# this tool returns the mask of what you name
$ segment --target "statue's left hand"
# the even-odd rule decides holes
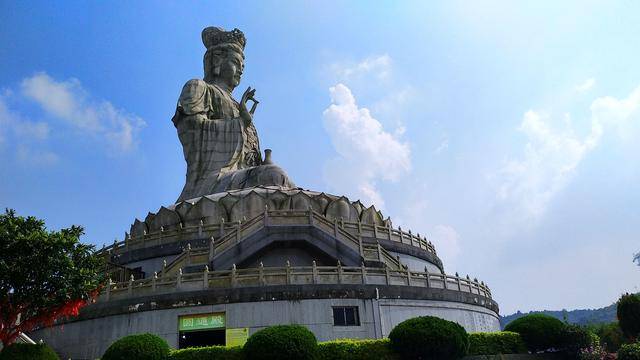
[[[243,94],[240,103],[240,116],[244,119],[247,124],[252,121],[253,114],[255,111],[258,101],[254,99],[255,89],[248,87],[246,91]],[[248,110],[247,105],[247,100],[252,100],[254,103],[250,111]]]

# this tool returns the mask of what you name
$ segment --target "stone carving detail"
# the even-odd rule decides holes
[[[144,222],[137,219],[131,226],[130,232],[132,236],[140,236],[146,233],[158,231],[161,226],[166,230],[175,229],[182,220],[184,226],[198,226],[202,220],[203,224],[218,224],[222,222],[233,222],[251,219],[265,210],[265,206],[271,210],[291,210],[306,211],[310,208],[332,220],[341,220],[381,226],[386,226],[390,225],[390,219],[384,219],[383,214],[373,206],[366,208],[359,201],[353,202],[346,198],[301,189],[281,190],[277,187],[257,187],[250,190],[241,190],[205,196],[191,201],[183,201],[173,206],[161,207],[157,214],[149,213]]]
[[[244,66],[244,48],[246,41],[243,33],[238,29],[228,32],[216,27],[208,27],[202,31],[202,40],[207,50],[204,57],[204,80],[194,79],[186,83],[179,98],[176,111],[172,120],[177,130],[187,165],[186,182],[178,202],[224,191],[247,188],[261,185],[295,189],[295,185],[281,168],[273,164],[270,158],[270,151],[266,151],[265,161],[262,160],[257,132],[253,122],[253,117],[258,101],[254,99],[255,89],[247,88],[239,102],[232,97],[232,91],[239,85]],[[254,103],[248,110],[249,101]]]

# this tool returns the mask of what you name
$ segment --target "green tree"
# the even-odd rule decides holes
[[[77,315],[80,308],[91,302],[99,292],[104,277],[101,271],[103,260],[94,254],[94,246],[80,243],[79,238],[83,233],[83,227],[76,226],[58,231],[50,231],[46,229],[44,221],[31,217],[16,216],[15,211],[7,209],[4,214],[0,214],[0,340],[5,346],[12,343],[21,332],[27,332],[39,326],[51,326],[57,318]]]
[[[625,336],[633,340],[635,340],[640,334],[640,294],[628,294],[628,293],[621,296],[617,303],[617,315],[620,327]]]

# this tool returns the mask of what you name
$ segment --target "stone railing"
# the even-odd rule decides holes
[[[114,243],[99,250],[100,254],[117,254],[131,250],[172,243],[177,241],[207,238],[222,239],[233,233],[237,236],[241,236],[258,223],[268,223],[272,225],[312,225],[314,221],[333,228],[335,232],[345,232],[360,238],[370,238],[391,241],[417,247],[436,255],[436,250],[432,243],[423,237],[388,226],[383,226],[344,221],[336,219],[332,221],[323,215],[312,210],[302,211],[264,210],[266,211],[249,220],[232,223],[225,223],[223,219],[220,224],[201,224],[197,226],[183,226],[179,224],[178,228],[149,233],[135,237],[129,237],[122,241]]]
[[[304,267],[291,267],[287,261],[286,267],[265,267],[238,269],[234,265],[231,270],[209,271],[206,267],[204,272],[183,274],[181,269],[174,276],[160,276],[156,273],[150,278],[136,280],[132,278],[128,282],[113,283],[109,279],[109,284],[102,292],[98,301],[106,301],[169,293],[215,289],[274,286],[279,285],[343,284],[386,285],[396,285],[427,288],[444,289],[480,295],[491,300],[491,291],[484,283],[468,277],[453,276],[440,273],[418,272],[407,270],[392,270],[388,268],[355,267],[335,266],[316,266],[315,261],[312,266]]]

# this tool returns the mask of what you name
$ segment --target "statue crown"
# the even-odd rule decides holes
[[[231,31],[225,31],[224,29],[217,27],[206,27],[202,32],[202,40],[204,45],[208,49],[217,45],[225,43],[234,43],[240,46],[244,50],[246,40],[243,32],[236,28]]]

